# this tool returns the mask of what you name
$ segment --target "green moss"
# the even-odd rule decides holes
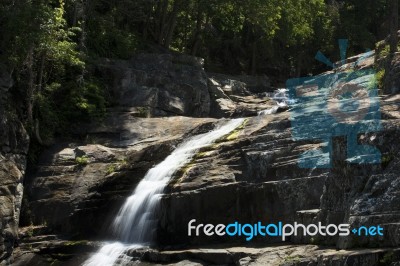
[[[210,155],[211,150],[207,151],[198,152],[197,154],[196,154],[194,158],[197,159],[199,159],[207,157]]]
[[[182,168],[182,176],[186,174],[194,165],[194,161],[196,160],[192,160],[192,161]]]
[[[289,257],[285,257],[284,262],[285,263],[294,263],[292,264],[299,263],[301,261],[301,257],[299,256],[287,256]]]
[[[380,59],[381,58],[388,56],[389,54],[390,47],[389,44],[381,44],[382,46],[380,50],[378,55]]]
[[[30,225],[27,231],[27,233],[28,237],[32,237],[34,234],[34,229],[32,224],[31,227]]]
[[[86,240],[81,240],[77,241],[69,241],[65,243],[64,242],[64,246],[76,246],[87,245],[88,243],[88,241]]]
[[[87,156],[80,156],[82,157],[77,157],[75,158],[75,162],[79,165],[83,166],[88,164],[89,163],[88,158]]]
[[[150,113],[149,109],[146,107],[137,107],[136,109],[138,113],[138,117],[147,118],[149,117]]]
[[[127,161],[124,157],[123,159],[119,159],[118,162],[120,164],[123,166],[123,165],[127,165],[128,162]]]
[[[215,143],[211,145],[209,145],[207,146],[201,149],[200,149],[198,154],[203,154],[207,153],[211,151],[217,150],[220,146],[220,144],[219,143]]]
[[[376,73],[375,77],[376,87],[377,85],[378,89],[382,90],[384,86],[385,70],[386,69],[381,69]]]
[[[240,130],[244,129],[247,124],[249,121],[249,120],[247,117],[243,122],[237,129]]]
[[[192,160],[180,169],[175,175],[170,184],[173,185],[179,182],[186,174],[195,164],[196,160],[209,156],[211,152],[217,150],[220,146],[219,142],[220,143],[227,141],[230,141],[238,138],[240,131],[243,130],[249,119],[245,119],[242,124],[235,129],[229,134],[220,138],[213,144],[207,146],[199,150],[199,152],[195,155],[194,155]]]
[[[115,172],[116,170],[116,165],[112,164],[108,166],[106,172],[107,175],[109,175]]]
[[[174,175],[170,182],[170,185],[174,185],[180,182],[186,174],[195,164],[196,159],[196,155],[195,155],[190,162],[189,162],[178,170]]]
[[[250,119],[245,119],[241,125],[240,125],[232,131],[229,135],[221,137],[221,138],[216,141],[216,143],[219,143],[227,141],[232,141],[238,138],[240,131],[244,129],[249,120]]]
[[[237,130],[234,131],[234,132],[227,137],[226,136],[226,140],[230,141],[234,140],[238,138],[240,132]]]

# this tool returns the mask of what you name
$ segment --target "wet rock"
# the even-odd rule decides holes
[[[381,96],[382,128],[379,132],[364,132],[357,136],[358,143],[376,146],[382,154],[382,162],[372,165],[350,163],[347,159],[346,138],[338,137],[333,139],[333,168],[302,168],[298,163],[303,152],[323,147],[322,140],[314,139],[294,140],[290,111],[256,117],[258,111],[276,106],[274,101],[253,95],[244,81],[233,82],[232,86],[223,80],[227,77],[215,76],[207,80],[199,69],[202,62],[190,57],[177,59],[168,55],[142,55],[130,61],[104,63],[102,70],[129,75],[116,79],[115,90],[121,105],[112,109],[102,125],[82,127],[79,134],[86,134],[85,140],[79,143],[58,143],[44,154],[37,172],[30,177],[28,183],[29,205],[34,223],[45,224],[55,232],[79,238],[94,237],[105,238],[110,219],[148,170],[167,156],[181,142],[190,136],[211,130],[217,120],[182,117],[154,118],[138,118],[138,105],[129,103],[138,83],[145,88],[134,101],[146,103],[152,115],[184,114],[198,117],[203,111],[187,111],[187,96],[173,94],[169,85],[171,81],[166,73],[170,73],[180,82],[189,73],[195,74],[193,78],[207,84],[212,113],[216,117],[251,116],[243,125],[212,145],[200,150],[190,162],[176,173],[163,196],[158,231],[160,250],[129,251],[133,264],[142,259],[141,265],[186,263],[242,265],[372,265],[398,262],[399,231],[399,158],[399,96]],[[353,227],[363,225],[382,225],[386,233],[383,238],[293,237],[283,246],[275,246],[281,239],[258,237],[251,241],[258,246],[245,248],[246,238],[187,237],[187,223],[194,218],[200,223],[263,222],[294,222],[331,224],[348,223]],[[323,117],[310,113],[309,118],[320,131]],[[210,244],[229,243],[238,247],[212,249]],[[358,67],[369,68],[371,60]],[[180,83],[180,90],[191,90]],[[355,66],[348,65],[343,68],[349,70]],[[326,246],[306,245],[312,243]],[[350,250],[337,250],[336,247]],[[317,161],[324,159],[316,156]]]
[[[26,226],[31,221],[36,225],[47,225],[53,232],[69,236],[90,237],[99,236],[103,237],[110,233],[108,228],[116,212],[126,198],[149,169],[169,155],[177,144],[181,142],[180,136],[195,134],[202,130],[200,125],[212,126],[213,119],[193,119],[182,117],[158,118],[133,118],[124,115],[108,118],[102,125],[90,128],[87,132],[87,140],[98,144],[83,143],[58,143],[43,153],[36,172],[27,177],[27,196],[29,200],[24,213],[23,220]],[[112,133],[124,131],[124,138]],[[120,123],[114,125],[115,120]],[[118,116],[114,113],[110,116]]]
[[[211,103],[211,116],[216,118],[225,117],[237,117],[256,116],[259,111],[264,110],[276,105],[274,101],[266,97],[259,97],[254,93],[250,91],[248,83],[240,81],[241,79],[241,75],[236,77],[213,73],[209,75],[209,80],[208,85],[210,93]],[[249,82],[250,78],[248,75],[245,81]]]

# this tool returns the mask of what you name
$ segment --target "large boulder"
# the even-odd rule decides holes
[[[8,91],[12,85],[12,81],[10,73],[4,66],[0,66],[0,159],[0,264],[11,262],[11,255],[16,241],[18,237],[18,226],[23,194],[23,183],[26,165],[26,157],[29,145],[29,138],[22,124],[18,119],[10,101],[11,97]]]
[[[115,100],[116,104],[120,107],[129,107],[133,109],[141,116],[145,117],[178,116],[205,117],[209,115],[210,111],[210,99],[207,84],[207,77],[203,69],[203,59],[184,55],[160,54],[140,54],[128,61],[118,60],[102,60],[97,66],[97,70],[105,79]]]

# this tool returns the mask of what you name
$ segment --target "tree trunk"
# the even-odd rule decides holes
[[[256,75],[257,65],[257,41],[256,39],[253,43],[252,48],[252,58],[251,63],[252,61],[251,66],[251,75]]]
[[[201,38],[202,25],[203,19],[203,14],[199,5],[199,2],[198,4],[198,10],[197,15],[196,28],[194,36],[194,39],[190,54],[194,56],[195,55],[196,55],[198,48],[200,44]]]
[[[86,39],[87,35],[86,30],[87,23],[87,19],[88,15],[90,18],[89,9],[90,5],[89,0],[83,0],[82,3],[82,7],[81,28],[81,37],[79,43],[79,50],[85,52],[83,53],[87,54]]]
[[[42,89],[43,79],[44,70],[45,60],[45,53],[42,53],[41,58],[41,60],[39,70],[38,82],[37,91],[39,93],[41,93]]]
[[[172,41],[172,40],[177,23],[177,19],[178,15],[179,7],[180,4],[178,0],[175,0],[174,3],[173,9],[171,13],[170,18],[168,25],[164,42],[164,46],[165,48],[169,48],[170,44]]]
[[[148,9],[146,13],[147,13],[143,28],[143,40],[146,41],[148,37],[148,34],[151,21],[151,18],[153,14],[152,13],[153,6],[152,4],[150,8],[148,8]]]
[[[40,132],[39,119],[36,118],[35,121],[34,129],[36,139],[40,145],[44,145],[43,141],[40,135]]]
[[[390,3],[391,8],[390,27],[390,53],[393,54],[396,52],[397,52],[398,36],[397,32],[398,30],[398,0],[391,0],[391,5]]]
[[[34,63],[34,46],[32,45],[29,50],[28,53],[27,63],[28,75],[28,85],[26,97],[27,107],[27,119],[28,125],[32,126],[33,128],[33,106],[34,102],[35,82],[35,75],[33,67]]]
[[[384,92],[387,93],[391,93],[392,91],[393,83],[391,75],[392,60],[394,56],[398,49],[397,50],[398,40],[398,36],[397,32],[398,28],[398,0],[390,0],[389,9],[390,7],[390,19],[389,17],[390,23],[390,36],[389,40],[390,50],[389,56],[386,59],[385,73]]]
[[[297,56],[297,62],[296,73],[296,77],[300,77],[301,75],[302,64],[302,60],[303,58],[301,53],[299,52]],[[301,50],[300,48],[299,51]]]
[[[168,12],[168,8],[169,0],[164,0],[161,5],[161,7],[160,18],[158,28],[159,26],[158,37],[157,41],[161,46],[164,42],[164,41],[166,33],[166,24]]]

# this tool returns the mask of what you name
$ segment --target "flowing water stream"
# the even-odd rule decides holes
[[[82,265],[87,266],[102,266],[123,265],[130,261],[124,254],[126,250],[143,246],[149,246],[154,238],[158,220],[157,221],[158,208],[162,193],[176,171],[189,162],[198,150],[211,144],[222,137],[228,134],[243,123],[243,118],[230,120],[224,124],[209,132],[192,137],[178,146],[166,159],[148,171],[144,178],[139,183],[134,191],[121,208],[112,225],[112,229],[117,237],[118,241],[106,244]]]
[[[278,89],[271,93],[264,93],[264,96],[268,97],[274,100],[276,100],[275,101],[277,105],[271,108],[260,111],[258,113],[259,116],[265,115],[269,115],[274,114],[278,112],[279,108],[286,108],[287,106],[295,102],[293,100],[289,98],[287,89]]]

